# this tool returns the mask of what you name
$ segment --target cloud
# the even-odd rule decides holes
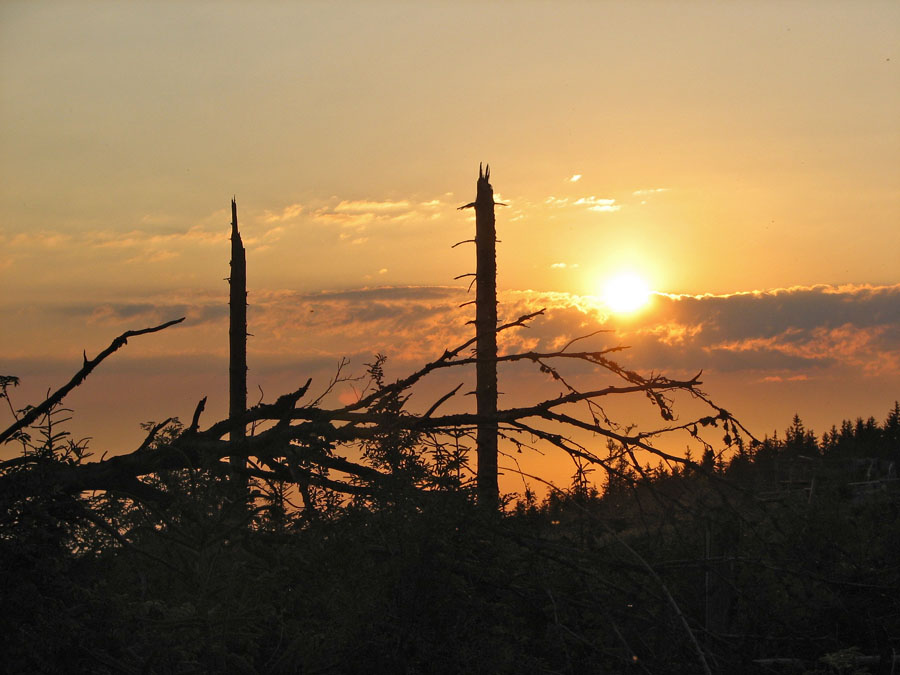
[[[544,200],[544,204],[550,206],[556,206],[558,207],[567,205],[570,199],[567,197],[558,198],[554,196],[549,196]]]
[[[295,219],[303,213],[304,209],[303,205],[299,203],[295,203],[284,207],[280,212],[274,212],[267,209],[263,212],[262,221],[268,223],[279,223]]]
[[[210,253],[216,248],[228,250],[230,213],[225,209],[218,209],[187,223],[164,213],[150,213],[131,223],[93,227],[14,231],[0,231],[1,267],[34,266],[39,258],[52,254],[58,267],[64,267],[68,258],[80,256],[79,262],[89,259],[93,265],[144,264],[151,265],[179,260],[196,260],[192,256]],[[339,226],[343,243],[359,245],[367,241],[366,230],[380,226],[403,226],[407,228],[433,223],[447,212],[453,212],[443,198],[382,200],[362,199],[353,200],[333,197],[325,203],[308,205],[297,202],[278,207],[244,211],[241,215],[241,231],[245,248],[258,252],[273,248],[276,243],[294,236],[300,223],[319,223]]]
[[[660,371],[690,371],[753,372],[755,378],[778,377],[785,380],[809,377],[834,367],[851,368],[863,374],[900,373],[900,286],[817,286],[721,295],[654,295],[652,306],[640,316],[623,318],[610,314],[595,298],[559,292],[505,291],[499,297],[500,322],[543,308],[546,314],[534,320],[527,330],[510,331],[504,338],[506,348],[557,349],[573,339],[601,329],[615,330],[591,339],[592,349],[619,343],[630,346],[628,360],[636,368]],[[435,356],[470,333],[471,306],[458,306],[471,299],[460,287],[373,287],[369,288],[303,296],[291,300],[300,310],[268,308],[285,327],[296,325],[307,334],[323,330],[329,335],[343,335],[342,344],[349,348],[354,339],[369,340],[379,348],[408,359]]]
[[[598,198],[594,196],[584,197],[578,199],[573,203],[576,205],[583,205],[583,204],[595,206],[596,205],[608,206],[614,204],[615,200],[607,198]]]
[[[803,374],[788,377],[784,377],[776,375],[772,376],[767,376],[761,379],[762,382],[774,382],[778,383],[783,382],[799,382],[806,381],[810,379],[807,375]]]
[[[505,290],[499,295],[499,319],[502,324],[543,308],[546,312],[523,327],[502,332],[499,339],[501,353],[530,350],[549,351],[561,349],[577,338],[597,333],[571,349],[595,350],[622,345],[630,348],[616,355],[618,361],[641,372],[658,372],[677,377],[702,371],[736,375],[749,383],[769,384],[843,378],[850,372],[856,377],[900,377],[900,284],[892,286],[817,286],[721,295],[655,295],[649,309],[633,318],[611,315],[595,298],[560,292]],[[256,290],[249,295],[250,352],[267,363],[294,362],[300,357],[330,363],[346,356],[361,364],[378,352],[388,355],[393,363],[420,364],[438,357],[444,350],[459,345],[473,335],[474,296],[461,286],[379,286],[312,293],[284,290]],[[224,293],[201,294],[185,292],[122,301],[78,304],[55,308],[57,318],[48,317],[48,324],[110,327],[103,333],[114,335],[127,329],[152,325],[184,315],[186,323],[141,347],[156,353],[223,355],[227,350],[227,299]]]
[[[82,320],[88,323],[133,328],[153,325],[181,317],[186,317],[186,324],[194,326],[224,320],[228,315],[227,296],[203,296],[199,294],[194,300],[172,296],[161,296],[128,302],[129,301],[72,304],[56,308],[50,311],[63,316]]]
[[[625,334],[635,345],[635,352],[645,353],[653,368],[675,363],[685,367],[690,359],[701,366],[705,363],[721,370],[776,370],[785,372],[820,369],[840,365],[871,373],[897,372],[900,361],[900,286],[835,286],[817,285],[722,295],[657,295],[654,309],[644,322],[629,329]]]
[[[527,327],[503,331],[498,338],[500,353],[559,350],[586,351],[628,346],[611,357],[624,366],[642,373],[688,378],[701,370],[710,394],[758,428],[769,420],[748,420],[739,407],[768,406],[769,415],[814,412],[833,398],[893,401],[900,376],[900,285],[878,287],[808,287],[723,295],[656,295],[651,307],[641,315],[624,318],[609,314],[593,297],[560,292],[508,290],[499,293],[499,323],[545,308]],[[387,379],[404,376],[473,336],[474,294],[455,286],[381,286],[310,293],[293,290],[251,290],[248,307],[250,382],[255,397],[257,383],[268,400],[313,378],[316,394],[325,389],[342,358],[350,359],[344,375],[362,375],[376,352],[388,355]],[[98,376],[121,377],[130,389],[156,386],[165,405],[159,415],[188,414],[201,396],[211,394],[211,410],[225,399],[228,350],[228,300],[224,291],[215,293],[182,292],[95,303],[83,302],[52,309],[4,305],[4,315],[18,326],[26,321],[35,328],[2,354],[2,369],[44,389],[65,381],[81,365],[82,349],[93,356],[117,334],[186,315],[187,321],[162,333],[135,340],[106,364]],[[500,376],[503,405],[517,405],[555,396],[560,385],[529,362],[501,365]],[[446,404],[447,411],[471,405],[472,368],[434,373],[415,392],[409,408],[421,411],[462,382],[461,394]],[[610,385],[616,379],[580,363],[557,364],[566,381],[580,388]],[[629,401],[617,397],[608,413],[623,421],[635,421]],[[110,385],[107,379],[82,390],[89,393]],[[129,413],[134,419],[147,419],[147,409]]]
[[[616,199],[606,198],[598,198],[594,196],[578,198],[573,204],[577,206],[587,206],[589,210],[597,212],[614,212],[620,210],[621,206],[615,203]]]
[[[227,241],[227,232],[223,227],[216,231],[211,231],[202,226],[197,225],[184,228],[161,227],[151,227],[133,228],[125,231],[106,229],[75,232],[49,231],[23,232],[1,237],[0,242],[10,249],[59,248],[74,246],[88,246],[100,249],[125,249],[137,247],[163,247],[190,243],[205,244],[220,244]]]
[[[250,298],[249,318],[255,338],[253,347],[271,355],[304,354],[330,355],[336,358],[384,353],[395,359],[419,361],[436,357],[446,348],[460,342],[467,331],[466,323],[474,312],[472,307],[459,307],[467,298],[464,287],[421,287],[389,286],[307,294],[285,291],[258,292]]]
[[[21,232],[10,235],[4,235],[0,234],[0,241],[6,249],[23,248],[58,248],[69,245],[75,241],[75,237],[71,234],[57,231],[44,230],[35,232]]]
[[[131,263],[143,262],[148,263],[158,263],[180,257],[181,253],[177,251],[169,250],[160,250],[154,251],[150,251],[142,252],[136,256],[127,259],[126,262]]]
[[[599,198],[595,196],[591,196],[581,197],[576,199],[567,197],[557,197],[551,195],[543,200],[544,205],[550,207],[560,208],[576,206],[579,207],[586,207],[588,210],[598,212],[614,212],[621,209],[621,205],[616,203],[616,200],[612,198]]]
[[[441,210],[446,208],[444,202],[437,198],[424,201],[402,200],[339,200],[333,198],[332,203],[316,208],[311,214],[311,219],[316,222],[328,225],[336,225],[345,230],[351,230],[359,233],[370,228],[401,225],[408,227],[431,222],[441,217]],[[342,234],[341,239],[351,243],[362,243],[365,239],[352,240]]]
[[[572,183],[578,182],[582,177],[582,174],[574,174],[567,180]]]
[[[334,206],[334,211],[338,213],[390,212],[408,210],[411,204],[407,201],[391,201],[345,200]]]
[[[559,263],[554,263],[550,265],[551,269],[571,269],[578,268],[579,264],[575,263],[571,263],[557,262]]]

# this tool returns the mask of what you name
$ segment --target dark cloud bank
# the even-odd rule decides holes
[[[654,366],[687,367],[690,362],[725,371],[744,370],[795,371],[826,368],[833,365],[847,365],[873,373],[896,372],[900,363],[900,285],[879,287],[843,287],[817,286],[723,296],[658,296],[658,305],[643,327],[630,331],[634,348]]]
[[[664,370],[766,371],[786,374],[815,371],[838,365],[851,367],[873,374],[900,373],[900,284],[892,286],[803,287],[726,295],[683,296],[655,295],[652,307],[632,318],[612,317],[578,297],[559,293],[511,292],[500,295],[501,321],[544,307],[548,308],[545,316],[535,319],[529,328],[507,335],[505,350],[535,349],[556,350],[573,338],[603,328],[613,330],[582,343],[586,349],[621,344],[630,346],[628,360],[637,367]],[[423,356],[423,344],[439,355],[442,345],[427,336],[437,333],[445,339],[465,339],[472,327],[464,325],[470,311],[458,307],[469,298],[462,289],[416,287],[361,290],[341,293],[294,297],[293,302],[323,310],[332,331],[355,333],[390,353]],[[277,313],[276,302],[268,310]]]
[[[602,329],[610,330],[580,343],[578,348],[595,349],[622,344],[631,348],[622,357],[631,367],[668,372],[715,370],[723,372],[752,371],[789,377],[839,366],[874,375],[900,374],[900,286],[800,287],[761,292],[695,296],[655,295],[651,306],[633,318],[610,315],[584,298],[563,293],[511,291],[500,294],[499,311],[502,322],[545,307],[546,314],[533,320],[528,328],[503,333],[501,351],[557,350],[574,338]],[[472,335],[473,306],[461,306],[475,296],[458,287],[417,286],[372,288],[320,293],[261,291],[250,294],[251,350],[263,355],[270,367],[299,360],[326,361],[343,356],[368,356],[381,351],[396,361],[422,362],[438,356],[446,348],[455,346]],[[169,304],[138,302],[71,308],[70,312],[106,322],[151,322],[187,315],[183,330],[227,330],[227,308],[218,297],[191,304],[180,300]]]

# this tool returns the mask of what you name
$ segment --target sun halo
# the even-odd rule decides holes
[[[608,308],[616,314],[626,314],[635,312],[642,308],[649,302],[651,291],[646,281],[636,274],[628,272],[619,274],[608,279],[603,285],[601,298]]]

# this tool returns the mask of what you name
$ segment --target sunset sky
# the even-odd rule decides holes
[[[474,198],[479,161],[490,162],[497,201],[498,257],[501,319],[546,306],[548,316],[506,341],[502,348],[552,348],[602,327],[616,330],[592,339],[593,346],[631,345],[620,359],[631,368],[680,376],[703,370],[704,389],[760,436],[787,427],[795,411],[819,434],[844,418],[884,416],[900,394],[900,5],[896,2],[84,2],[6,1],[0,7],[0,373],[22,378],[13,403],[33,403],[121,332],[185,315],[184,325],[134,340],[69,397],[75,433],[94,436],[93,451],[119,453],[139,445],[143,420],[190,416],[199,397],[209,395],[208,424],[227,411],[227,294],[230,200],[236,194],[248,259],[250,400],[271,399],[312,377],[321,390],[342,356],[358,374],[376,351],[389,355],[388,376],[400,376],[468,337],[465,285],[453,277],[475,270],[472,245],[451,246],[474,235],[473,213],[456,209]],[[606,280],[626,271],[638,276],[655,292],[640,311],[617,315],[602,297]],[[557,395],[552,383],[528,380],[531,400]]]

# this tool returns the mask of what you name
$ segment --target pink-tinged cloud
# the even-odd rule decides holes
[[[654,310],[639,325],[623,331],[623,336],[657,368],[667,363],[687,367],[688,360],[723,370],[776,370],[786,372],[825,368],[840,364],[873,373],[896,372],[900,346],[900,288],[900,284],[891,286],[825,286],[800,287],[714,296],[658,295]]]
[[[616,331],[592,339],[593,343],[630,345],[629,361],[637,367],[656,369],[746,371],[790,377],[840,365],[873,374],[900,373],[900,285],[879,287],[845,287],[817,286],[721,296],[656,296],[653,308],[638,318],[620,319],[610,315],[591,298],[565,293],[506,291],[499,296],[501,322],[545,307],[545,315],[534,320],[528,329],[510,331],[501,339],[507,349],[556,349],[575,338],[603,328]],[[353,341],[369,339],[373,346],[404,359],[427,358],[464,339],[470,332],[471,307],[457,306],[471,299],[458,287],[393,287],[304,296],[296,301],[311,310],[299,315],[273,301],[264,311],[283,336],[292,325],[301,326],[304,333],[342,336],[344,348],[361,348]]]
[[[717,296],[655,296],[653,307],[638,317],[620,318],[610,315],[591,298],[561,292],[503,291],[498,299],[501,324],[542,308],[547,311],[524,327],[502,332],[498,341],[501,354],[526,351],[599,350],[619,346],[630,347],[613,357],[629,369],[678,377],[704,371],[703,379],[718,402],[735,409],[743,398],[747,409],[769,405],[758,398],[766,390],[782,397],[776,405],[805,411],[800,401],[787,401],[785,389],[807,392],[806,406],[847,391],[867,392],[888,404],[898,395],[890,383],[900,381],[900,285],[878,287],[813,287]],[[342,358],[351,360],[345,374],[362,375],[376,352],[389,356],[389,378],[403,376],[473,336],[474,307],[464,287],[385,286],[330,292],[306,293],[287,290],[254,290],[249,297],[249,353],[251,389],[259,383],[269,400],[313,377],[318,392],[324,390]],[[227,369],[227,296],[221,293],[182,292],[115,301],[90,301],[37,309],[8,307],[6,315],[56,328],[56,332],[36,331],[33,343],[13,345],[0,354],[0,371],[51,387],[66,381],[81,363],[83,349],[93,356],[119,333],[186,315],[186,322],[149,339],[134,341],[104,368],[104,373],[126,377],[131,382],[156,382],[179,391],[167,394],[159,414],[189,415],[198,398],[212,391],[221,409]],[[525,362],[501,367],[502,388],[505,402],[553,397],[557,384]],[[466,370],[439,375],[413,403],[420,409],[462,382],[471,390],[471,373]],[[608,383],[606,375],[566,363],[564,376],[579,387]],[[465,407],[471,400],[462,394],[447,405]],[[150,413],[134,411],[132,426]]]
[[[762,382],[771,382],[775,383],[788,382],[803,382],[811,379],[806,375],[801,374],[788,377],[784,377],[776,375],[770,376],[766,376],[761,379]]]
[[[634,369],[674,374],[702,370],[746,374],[754,381],[785,381],[816,377],[833,369],[850,369],[861,376],[900,375],[900,284],[880,287],[808,287],[716,296],[655,296],[652,308],[640,316],[624,319],[609,314],[591,298],[560,292],[504,291],[498,300],[501,323],[540,309],[547,310],[527,327],[501,333],[500,352],[561,349],[572,340],[604,329],[577,348],[598,349],[620,345],[630,347],[621,357]],[[471,337],[474,306],[464,304],[475,298],[462,287],[407,286],[366,288],[334,292],[256,291],[249,296],[250,350],[271,364],[302,359],[368,358],[377,351],[401,362],[424,362]],[[207,353],[223,356],[227,342],[214,336],[226,334],[227,307],[224,294],[199,296],[186,293],[125,302],[86,303],[57,308],[60,319],[86,321],[108,327],[110,333],[187,315],[188,321],[170,336],[170,353]]]

